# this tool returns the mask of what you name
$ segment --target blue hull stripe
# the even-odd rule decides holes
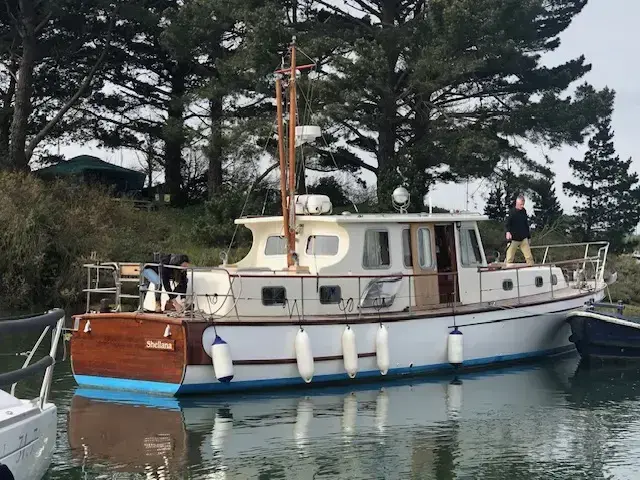
[[[306,385],[300,377],[221,383],[222,382],[182,385],[178,384],[118,378],[90,376],[84,375],[73,375],[76,381],[80,387],[85,387],[143,392],[148,394],[169,395],[175,395],[205,393],[228,393],[251,390],[297,386]],[[576,351],[572,344],[562,347],[519,354],[505,355],[468,360],[456,371],[452,365],[446,363],[390,369],[386,376],[382,376],[378,370],[372,370],[359,372],[354,380],[349,379],[347,373],[314,376],[309,386],[349,381],[357,381],[361,379],[373,379],[382,380],[404,375],[417,375],[429,373],[463,371],[468,368],[488,366],[503,363],[561,354]]]

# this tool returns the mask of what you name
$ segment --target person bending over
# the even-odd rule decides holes
[[[530,247],[530,238],[531,238],[528,218],[527,213],[524,207],[525,203],[525,197],[521,194],[517,198],[515,204],[515,208],[511,210],[506,221],[506,240],[510,243],[507,250],[506,259],[507,264],[513,263],[517,250],[520,249],[524,255],[527,265],[532,266],[534,262]]]

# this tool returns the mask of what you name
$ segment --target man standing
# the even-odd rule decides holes
[[[530,247],[530,231],[527,213],[524,208],[525,198],[521,193],[516,199],[515,208],[509,214],[506,221],[506,240],[510,242],[506,256],[506,264],[513,263],[516,252],[519,247],[525,258],[527,265],[532,266],[534,262]]]

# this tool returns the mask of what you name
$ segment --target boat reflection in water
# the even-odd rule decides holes
[[[630,383],[640,387],[640,371],[622,380],[616,372],[585,369],[575,357],[560,362],[450,378],[386,383],[383,388],[372,386],[324,389],[310,396],[291,391],[258,396],[159,398],[128,393],[78,389],[72,400],[67,434],[74,457],[85,465],[108,465],[108,471],[143,474],[145,478],[264,478],[415,478],[502,478],[542,478],[556,467],[565,472],[569,463],[577,476],[604,471],[607,458],[594,454],[593,438],[603,445],[611,439],[607,425],[593,423],[589,409],[637,396],[629,391]],[[119,473],[117,478],[140,478]]]

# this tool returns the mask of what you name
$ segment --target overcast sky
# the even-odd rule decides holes
[[[640,173],[640,131],[639,127],[640,103],[639,59],[640,33],[638,22],[640,18],[640,0],[591,0],[561,37],[561,46],[546,58],[545,63],[557,64],[584,53],[593,70],[584,78],[598,89],[607,86],[617,91],[612,124],[615,136],[614,143],[618,154],[624,159],[633,158],[632,169]],[[582,159],[585,147],[556,150],[535,148],[530,151],[531,156],[540,159],[545,153],[553,160],[557,179],[556,193],[564,209],[569,211],[575,202],[562,192],[561,183],[572,180],[569,165],[570,158]],[[466,208],[466,185],[438,185],[432,193],[433,203],[451,208]],[[469,209],[483,209],[487,192],[487,182],[475,182],[469,185],[470,196],[475,190],[475,196],[469,199]]]
[[[621,158],[633,157],[633,171],[640,172],[640,154],[638,120],[640,112],[640,68],[639,64],[640,28],[637,23],[640,18],[640,0],[590,0],[587,6],[562,35],[560,48],[546,57],[545,62],[550,65],[560,63],[583,54],[593,67],[585,79],[597,88],[608,86],[616,91],[616,98],[613,122],[615,147]],[[483,210],[489,182],[471,182],[467,188],[470,196],[466,197],[467,185],[437,185],[431,192],[433,204],[452,209],[464,209],[468,205],[470,210]],[[572,180],[568,164],[570,158],[581,158],[585,147],[556,150],[535,147],[530,152],[532,157],[540,159],[546,154],[553,160],[557,177],[556,192],[564,209],[570,211],[574,202],[562,192],[561,183]],[[127,152],[106,151],[87,145],[70,145],[59,149],[68,158],[80,154],[92,154],[111,162],[135,168],[140,165],[135,156]],[[372,180],[372,176],[365,175],[366,180]],[[526,207],[531,213],[531,203]]]

